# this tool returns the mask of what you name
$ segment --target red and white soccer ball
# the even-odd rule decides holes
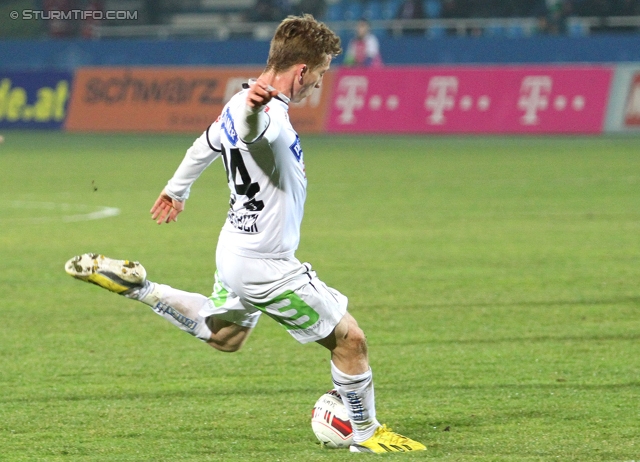
[[[311,423],[312,429],[315,435],[324,447],[334,449],[343,448],[347,448],[353,443],[353,436],[351,423],[348,417],[347,411],[342,401],[340,396],[336,390],[331,390],[320,397],[313,408]]]

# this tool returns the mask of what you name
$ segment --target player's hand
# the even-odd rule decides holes
[[[259,79],[250,85],[249,90],[247,96],[246,103],[249,107],[254,108],[259,108],[259,107],[267,104],[273,98],[278,95],[278,91],[263,81]]]
[[[163,190],[154,204],[150,211],[153,220],[155,220],[158,224],[174,222],[177,221],[177,215],[184,210],[184,202],[177,201],[166,194],[164,190]]]

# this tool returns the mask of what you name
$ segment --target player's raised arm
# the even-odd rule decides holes
[[[269,117],[265,111],[265,107],[271,99],[277,96],[279,92],[262,80],[258,79],[250,84],[246,99],[245,115],[238,120],[237,129],[240,139],[246,143],[250,143],[254,142],[263,135],[269,125]]]
[[[152,218],[159,224],[177,221],[177,215],[184,210],[184,202],[189,196],[191,186],[205,169],[220,155],[221,151],[219,135],[219,121],[216,121],[199,137],[187,151],[184,158],[176,171],[158,197],[150,211]]]

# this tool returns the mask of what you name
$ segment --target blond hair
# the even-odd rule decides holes
[[[336,56],[341,53],[340,38],[323,23],[316,20],[311,14],[305,14],[301,16],[290,16],[283,20],[278,27],[271,42],[269,54],[265,71],[283,72],[296,64],[306,64],[311,70],[324,63],[327,55]]]

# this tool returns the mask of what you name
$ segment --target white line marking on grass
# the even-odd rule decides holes
[[[65,222],[69,222],[84,221],[101,219],[116,216],[120,214],[120,209],[112,207],[101,207],[99,210],[85,214],[80,214],[67,216],[63,216],[62,219]]]
[[[34,216],[22,218],[4,218],[0,216],[0,221],[25,221],[31,223],[41,223],[54,221],[71,222],[87,221],[101,219],[116,216],[120,214],[120,208],[101,206],[92,206],[80,204],[75,204],[48,202],[26,201],[8,201],[9,208],[24,210],[45,210],[54,212],[53,216]]]

